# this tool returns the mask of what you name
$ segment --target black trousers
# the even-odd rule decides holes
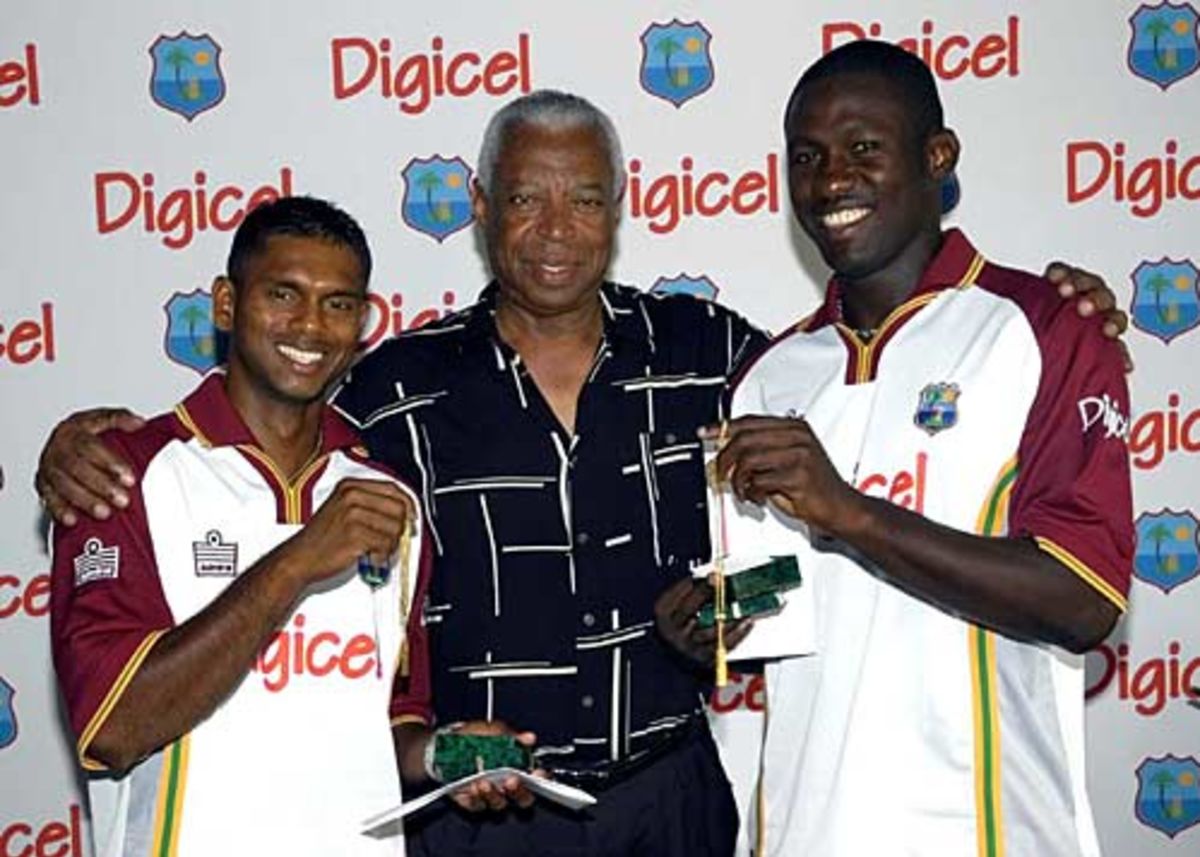
[[[541,855],[591,855],[602,857],[728,857],[733,854],[738,826],[737,807],[708,728],[701,728],[691,738],[625,780],[597,793],[598,803],[589,809],[574,813],[539,798],[531,809],[469,814],[448,801],[411,819],[406,825],[407,854],[411,857],[454,857],[458,855],[488,855],[494,857]]]

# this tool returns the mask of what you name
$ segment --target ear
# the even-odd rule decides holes
[[[478,179],[473,179],[470,193],[472,209],[476,223],[481,225],[486,224],[488,211],[488,201],[485,193]]]
[[[227,334],[232,331],[234,323],[236,299],[236,288],[233,282],[226,276],[218,276],[213,280],[212,291],[213,322],[215,328]]]
[[[951,129],[943,129],[931,135],[928,140],[925,147],[927,168],[931,176],[940,181],[953,172],[958,162],[960,147],[957,137]]]

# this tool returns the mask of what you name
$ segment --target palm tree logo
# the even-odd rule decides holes
[[[468,225],[473,218],[468,190],[471,170],[460,157],[446,158],[436,154],[428,159],[413,158],[400,173],[404,183],[404,192],[400,208],[403,221],[412,228],[430,236],[439,242]]]
[[[1138,791],[1135,801],[1135,814],[1140,822],[1158,830],[1172,839],[1186,829],[1200,822],[1200,763],[1193,757],[1177,757],[1170,754],[1163,757],[1144,759],[1137,769]]]
[[[709,48],[712,34],[699,22],[684,22],[674,19],[667,24],[653,23],[641,34],[643,56],[640,77],[642,86],[649,93],[672,103],[677,107],[712,87],[715,74]]]
[[[167,328],[164,338],[164,348],[170,359],[203,375],[215,366],[219,360],[217,336],[212,320],[212,307],[211,294],[201,289],[197,289],[189,293],[175,292],[164,307],[167,317]]]
[[[1134,572],[1139,579],[1154,586],[1169,594],[1172,590],[1200,575],[1200,546],[1197,542],[1198,521],[1189,511],[1177,512],[1165,508],[1155,513],[1143,513],[1136,521],[1137,544],[1135,553]]]
[[[1127,60],[1132,73],[1153,82],[1164,89],[1195,71],[1200,65],[1200,40],[1197,36],[1197,27],[1200,17],[1190,3],[1173,4],[1165,1],[1153,6],[1142,5],[1129,19],[1132,31]]]
[[[151,96],[155,103],[190,120],[221,102],[225,93],[225,82],[219,66],[220,46],[207,34],[195,36],[182,32],[174,36],[159,36],[149,49],[153,62],[150,87]]]
[[[1164,258],[1156,262],[1142,261],[1132,274],[1134,293],[1130,311],[1134,326],[1160,339],[1166,343],[1200,325],[1200,293],[1197,289],[1200,273],[1189,259],[1175,260]]]

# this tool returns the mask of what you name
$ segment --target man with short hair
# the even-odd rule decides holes
[[[815,654],[767,663],[768,710],[761,784],[766,823],[758,832],[762,853],[827,857],[891,854],[1071,857],[1097,852],[1083,773],[1083,652],[1105,638],[1126,605],[1133,545],[1127,438],[1129,404],[1119,351],[1033,276],[991,264],[957,230],[942,231],[939,186],[958,161],[958,139],[945,125],[934,79],[925,64],[892,44],[864,41],[838,48],[811,66],[796,84],[785,115],[790,191],[797,219],[834,272],[822,306],[747,366],[734,386],[728,440],[716,462],[743,507],[728,519],[729,554],[797,552],[817,609]]]
[[[51,624],[54,660],[81,763],[88,772],[95,851],[99,857],[153,853],[252,855],[393,855],[403,853],[403,838],[370,839],[357,832],[362,819],[400,801],[388,708],[398,717],[426,679],[408,668],[424,666],[405,639],[424,538],[416,529],[415,497],[399,481],[367,459],[354,432],[324,401],[354,356],[365,315],[370,256],[362,231],[348,215],[315,198],[287,198],[258,207],[238,226],[225,274],[213,286],[214,324],[229,336],[227,371],[210,374],[179,406],[135,431],[104,436],[129,462],[138,478],[121,515],[53,529]]]

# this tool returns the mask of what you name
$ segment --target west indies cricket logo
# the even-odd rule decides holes
[[[659,277],[651,288],[651,293],[664,295],[677,294],[689,295],[695,298],[712,301],[716,300],[720,288],[714,284],[711,279],[704,275],[696,276],[681,273],[671,278]]]
[[[167,327],[164,338],[164,347],[167,355],[171,360],[204,375],[220,361],[218,334],[212,321],[212,298],[210,293],[199,288],[189,293],[175,292],[164,306],[167,317]]]
[[[149,93],[156,104],[191,121],[198,115],[214,107],[223,100],[226,90],[225,82],[219,63],[221,48],[208,34],[193,36],[183,31],[173,37],[160,35],[149,49],[153,62]]]
[[[4,749],[15,742],[18,734],[18,727],[14,701],[16,689],[0,675],[0,749]]]
[[[1135,522],[1137,544],[1135,549],[1134,573],[1137,578],[1169,594],[1173,589],[1190,581],[1200,575],[1200,559],[1197,536],[1200,523],[1190,511],[1178,512],[1165,508],[1153,513],[1147,512],[1139,516]]]
[[[1127,54],[1128,66],[1135,75],[1150,81],[1165,90],[1175,83],[1195,72],[1200,65],[1200,42],[1197,35],[1197,26],[1200,16],[1190,3],[1173,4],[1168,1],[1153,6],[1141,5],[1129,20],[1132,32]]]
[[[713,85],[715,74],[713,63],[709,50],[712,34],[699,22],[684,23],[674,19],[666,24],[653,23],[641,35],[643,54],[640,70],[640,83],[647,92],[678,107],[709,89]]]
[[[1200,292],[1197,288],[1200,272],[1189,259],[1173,260],[1164,257],[1157,262],[1142,261],[1131,275],[1134,290],[1130,310],[1134,326],[1168,344],[1175,338],[1195,328],[1200,322]]]
[[[404,189],[400,208],[403,222],[415,230],[430,236],[440,243],[450,235],[466,227],[473,219],[469,188],[472,170],[460,157],[444,158],[438,154],[425,159],[414,158],[401,170]]]
[[[1135,815],[1141,823],[1160,831],[1172,839],[1186,829],[1200,822],[1200,763],[1193,757],[1179,757],[1169,754],[1163,757],[1144,759],[1137,769],[1138,790],[1135,799]]]

